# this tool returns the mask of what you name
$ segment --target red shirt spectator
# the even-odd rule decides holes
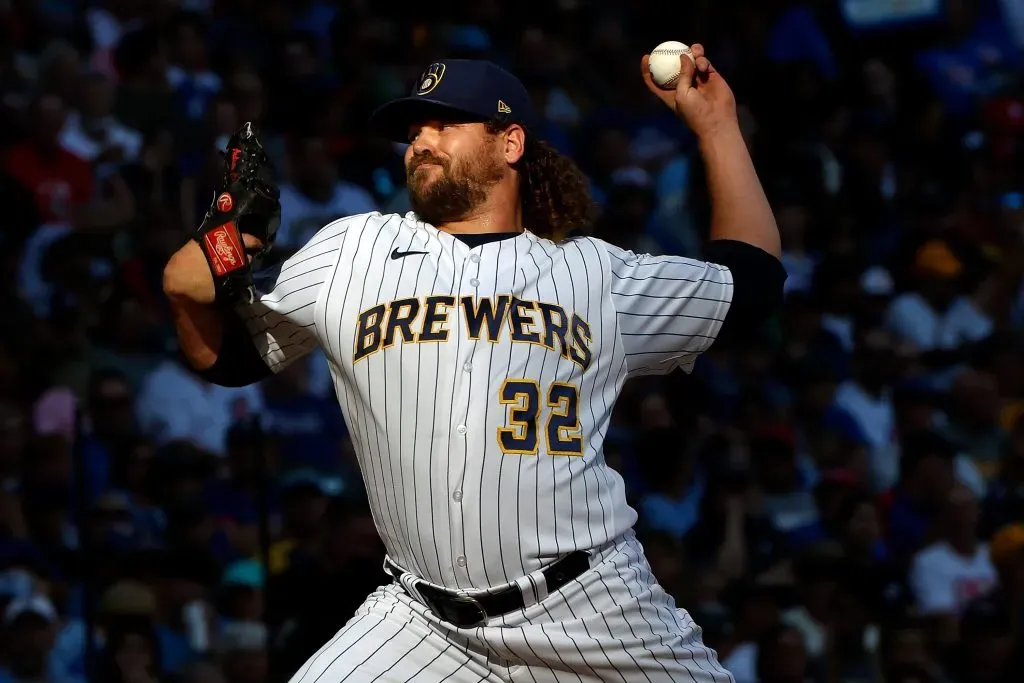
[[[24,143],[12,149],[9,158],[9,172],[34,193],[40,215],[44,222],[70,221],[72,207],[87,203],[92,196],[93,188],[92,171],[88,163],[62,149],[57,149],[45,158],[31,143]]]
[[[53,95],[44,95],[35,102],[32,121],[34,125],[32,138],[14,147],[9,154],[7,167],[10,174],[29,189],[34,195],[41,218],[44,222],[70,221],[74,207],[84,205],[92,199],[94,182],[91,166],[85,161],[62,149],[57,142],[57,136],[62,127],[65,115],[64,106],[60,99]]]

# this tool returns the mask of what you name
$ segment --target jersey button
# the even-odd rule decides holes
[[[480,259],[479,255],[475,253],[474,253],[470,255],[470,260],[474,263],[479,263]]]
[[[453,492],[452,499],[456,502],[460,502],[462,499],[463,495],[461,491],[457,490]]]
[[[464,435],[467,433],[468,429],[466,425],[458,425],[456,429],[457,433],[460,435]]]
[[[466,361],[463,366],[463,370],[468,373],[472,371],[473,367],[472,363],[470,361]]]
[[[456,564],[460,567],[465,567],[467,563],[466,560],[465,556],[464,556],[459,555],[456,559]]]
[[[478,279],[477,278],[473,278],[469,280],[469,284],[473,287],[477,287],[480,283]]]

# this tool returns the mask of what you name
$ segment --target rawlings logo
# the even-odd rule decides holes
[[[216,232],[214,247],[215,251],[220,257],[224,261],[231,267],[237,266],[238,262],[238,257],[235,248],[227,234],[226,230]]]
[[[233,223],[226,223],[208,232],[204,238],[204,247],[216,276],[222,276],[245,265],[244,252],[239,239],[234,230]]]
[[[232,197],[229,193],[225,192],[217,197],[216,203],[218,210],[223,213],[229,212],[233,206],[233,201]]]

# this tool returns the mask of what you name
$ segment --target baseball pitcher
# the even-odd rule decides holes
[[[780,306],[784,279],[777,228],[743,140],[732,91],[696,44],[675,90],[660,90],[651,80],[644,56],[641,73],[650,90],[686,122],[699,140],[714,208],[706,261],[636,254],[588,237],[557,239],[591,220],[587,181],[574,164],[540,139],[530,96],[517,78],[488,61],[448,60],[429,65],[408,97],[385,104],[372,118],[378,132],[408,145],[405,158],[412,213],[338,217],[280,266],[263,273],[249,261],[271,245],[277,220],[275,192],[262,171],[266,160],[251,130],[231,141],[225,184],[195,238],[171,258],[164,276],[184,354],[201,375],[228,387],[253,383],[319,346],[328,358],[337,394],[357,452],[377,528],[387,548],[385,567],[394,580],[371,595],[353,618],[294,675],[293,682],[650,681],[731,682],[691,619],[656,582],[632,529],[638,515],[627,505],[622,478],[605,463],[602,444],[620,388],[629,377],[688,369],[716,339],[747,335]]]

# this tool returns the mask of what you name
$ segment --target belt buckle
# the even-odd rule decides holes
[[[461,628],[472,628],[482,625],[488,618],[488,614],[478,600],[470,596],[464,595],[455,595],[440,597],[432,595],[428,596],[424,594],[425,601],[432,610],[443,619]]]

